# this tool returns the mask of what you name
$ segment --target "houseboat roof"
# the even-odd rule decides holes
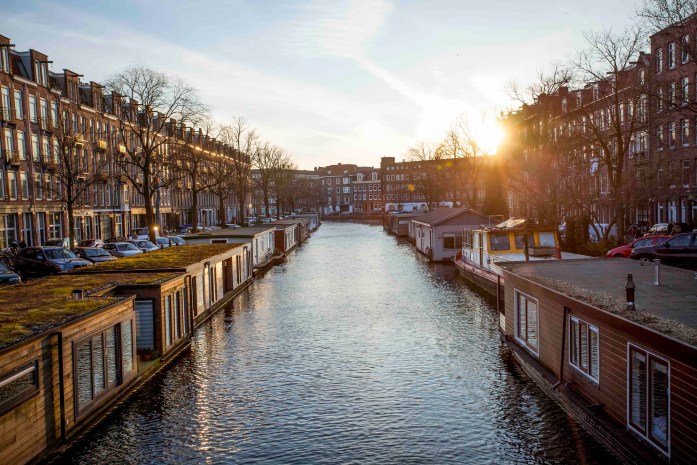
[[[163,270],[182,269],[241,246],[241,244],[222,243],[224,244],[194,244],[167,248],[141,254],[125,257],[115,260],[102,263],[76,271],[76,273],[90,273],[137,270]]]
[[[455,208],[441,207],[416,217],[413,221],[430,225],[435,226],[449,220],[468,213],[476,218],[475,222],[469,224],[480,223],[483,221],[488,221],[487,217],[479,212],[466,208]]]
[[[162,283],[176,277],[179,273],[115,273],[92,275],[61,275],[39,279],[0,289],[0,350],[22,341],[41,334],[70,321],[104,308],[129,297],[104,296],[105,292],[119,285],[141,285]],[[81,289],[88,294],[86,298],[78,300],[72,298],[73,289]]]
[[[598,258],[579,260],[558,260],[527,262],[497,263],[499,267],[516,275],[530,280],[559,293],[584,302],[601,310],[612,313],[692,345],[697,345],[697,290],[696,276],[694,272],[668,266],[661,266],[660,286],[653,286],[654,272],[654,265],[634,260],[617,258]],[[625,282],[630,272],[636,287],[635,296],[636,311],[626,311],[626,299]]]
[[[483,226],[482,230],[489,231],[507,231],[544,230],[555,230],[557,229],[553,226],[534,224],[528,225],[528,220],[519,218],[511,218],[493,226]]]
[[[272,226],[265,225],[263,226],[256,226],[236,228],[225,228],[217,230],[200,232],[183,236],[184,239],[192,239],[209,237],[222,238],[250,238],[267,231],[276,229]]]

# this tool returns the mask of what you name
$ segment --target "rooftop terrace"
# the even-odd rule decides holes
[[[662,333],[693,345],[697,345],[697,281],[695,272],[667,266],[661,266],[661,286],[653,286],[654,265],[628,259],[612,258],[599,258],[580,260],[556,260],[500,264],[501,268],[540,284],[553,290]],[[635,294],[636,311],[627,311],[625,285],[628,272],[631,273],[636,287]]]

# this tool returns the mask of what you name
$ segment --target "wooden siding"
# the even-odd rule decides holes
[[[557,293],[533,282],[504,271],[506,316],[505,334],[515,341],[514,324],[515,312],[514,291],[518,290],[538,299],[539,343],[539,354],[536,360],[558,379],[563,355],[563,381],[592,405],[600,404],[604,413],[620,425],[627,426],[627,352],[629,342],[670,361],[670,423],[671,463],[694,463],[693,459],[697,454],[697,374],[697,348],[682,343],[620,317],[599,310],[584,303]],[[568,320],[564,322],[564,307],[569,308],[569,314],[599,328],[599,383],[593,382],[569,363]],[[562,331],[567,330],[565,346],[562,353]]]

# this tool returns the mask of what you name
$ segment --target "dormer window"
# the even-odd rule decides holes
[[[375,172],[374,171],[371,175],[371,180],[373,181],[377,181],[378,177],[378,174]]]
[[[0,46],[0,71],[6,72],[10,73],[9,48],[8,46]]]

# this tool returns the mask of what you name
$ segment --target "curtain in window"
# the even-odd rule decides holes
[[[131,372],[134,370],[133,343],[133,335],[132,320],[130,320],[121,325],[121,335],[122,357],[122,373],[126,374]]]
[[[650,377],[651,381],[650,394],[650,433],[653,439],[657,441],[661,446],[667,447],[668,430],[668,368],[666,364],[651,357],[650,362]]]
[[[94,397],[104,392],[106,388],[105,381],[104,351],[102,334],[92,337],[92,347],[93,361],[92,365],[94,382]]]
[[[642,353],[635,350],[631,350],[630,355],[630,421],[634,426],[639,428],[643,433],[646,429],[646,382],[647,378],[646,367],[646,356]]]
[[[117,383],[118,379],[117,366],[117,344],[116,327],[111,327],[106,333],[106,346],[107,368],[107,381],[109,385],[113,385]]]
[[[78,407],[82,408],[88,404],[92,398],[92,370],[91,365],[92,361],[91,350],[91,346],[89,341],[88,341],[77,348],[76,355],[77,362],[76,364],[77,372],[75,376],[77,388]]]

